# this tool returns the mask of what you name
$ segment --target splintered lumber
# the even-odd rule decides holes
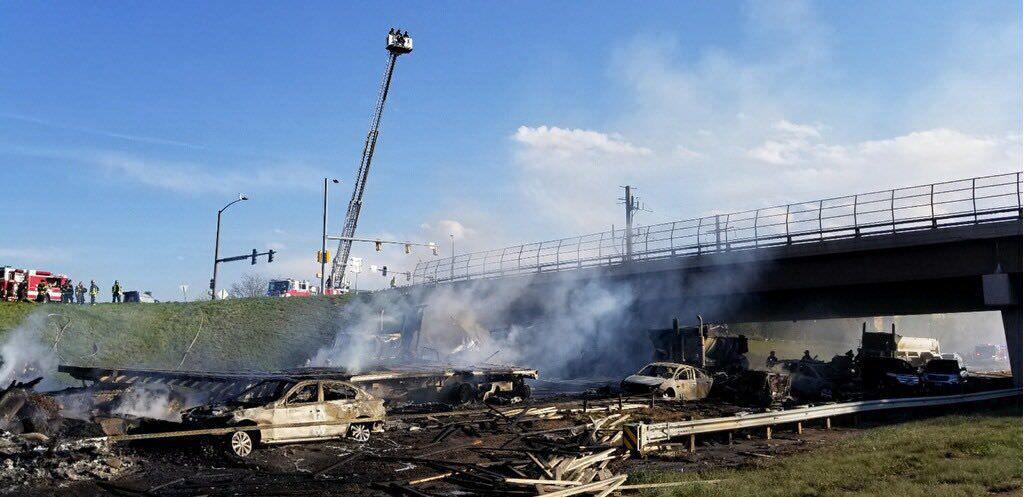
[[[517,478],[505,478],[505,482],[509,483],[527,485],[539,485],[562,486],[578,486],[584,484],[578,481],[568,480],[551,480],[539,479]]]
[[[578,486],[572,487],[557,491],[543,494],[539,497],[566,497],[586,493],[592,493],[596,491],[603,491],[598,495],[607,495],[619,487],[626,479],[627,475],[621,475],[612,478]]]

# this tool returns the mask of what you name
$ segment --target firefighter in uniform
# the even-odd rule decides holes
[[[766,367],[770,368],[775,366],[779,361],[774,350],[771,350],[766,360]]]
[[[62,303],[70,304],[74,302],[74,287],[72,282],[68,279],[61,287],[61,299]]]
[[[37,285],[36,289],[37,295],[36,301],[41,303],[44,302],[49,302],[49,285],[44,281],[40,281]]]
[[[80,305],[84,305],[85,301],[86,288],[83,282],[80,280],[75,289],[76,297],[76,302]]]
[[[95,281],[96,280],[91,280],[89,289],[90,301],[91,305],[95,305],[97,296],[98,296],[100,290],[98,286]]]
[[[115,281],[112,287],[112,303],[120,303],[121,301],[122,290],[118,280]]]

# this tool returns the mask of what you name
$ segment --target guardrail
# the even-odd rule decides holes
[[[635,261],[816,242],[835,239],[874,236],[1022,218],[1021,173],[1017,172],[830,198],[639,227],[628,230],[614,230],[460,255],[418,263],[412,274],[412,283],[445,282],[577,269],[618,264]],[[632,245],[632,252],[627,253],[627,245]]]
[[[940,396],[883,399],[823,405],[753,414],[743,414],[732,417],[713,418],[687,421],[655,423],[650,424],[640,423],[629,424],[624,427],[624,443],[629,449],[641,455],[647,452],[650,446],[668,441],[678,437],[751,428],[766,427],[782,424],[789,424],[844,415],[886,410],[947,405],[991,400],[1019,396],[1023,393],[1021,388],[1013,388],[992,391]]]

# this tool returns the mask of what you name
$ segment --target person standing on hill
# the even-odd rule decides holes
[[[40,303],[49,302],[49,285],[44,281],[40,281],[37,285],[36,289],[37,291],[37,296],[36,301]]]
[[[89,289],[90,301],[91,306],[96,304],[96,299],[100,291],[99,287],[96,283],[95,280],[91,280]]]
[[[121,301],[122,290],[118,280],[115,281],[112,287],[112,303],[120,303]]]
[[[85,300],[86,288],[83,282],[79,281],[76,287],[75,286],[76,300],[77,304],[81,305],[85,305]]]

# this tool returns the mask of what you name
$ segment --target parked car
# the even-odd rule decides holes
[[[622,389],[631,393],[646,394],[655,393],[666,399],[679,400],[697,400],[706,398],[710,391],[714,380],[705,372],[698,368],[689,365],[667,362],[655,362],[647,365],[635,374],[627,377],[621,383]]]
[[[125,291],[123,298],[123,302],[128,303],[134,302],[139,303],[154,303],[158,302],[149,291]]]
[[[924,388],[927,392],[946,393],[953,393],[961,391],[966,383],[967,369],[961,366],[959,361],[950,359],[932,359],[922,368],[921,379]]]
[[[371,431],[383,431],[385,409],[382,401],[349,382],[337,380],[306,380],[297,382],[284,379],[269,379],[261,382],[245,390],[229,400],[219,404],[196,407],[183,412],[182,421],[193,428],[208,428],[242,426],[269,426],[258,430],[232,432],[224,437],[230,451],[240,457],[246,457],[261,444],[268,444],[315,441],[347,437],[359,442],[369,441]],[[300,425],[276,427],[283,425]]]

